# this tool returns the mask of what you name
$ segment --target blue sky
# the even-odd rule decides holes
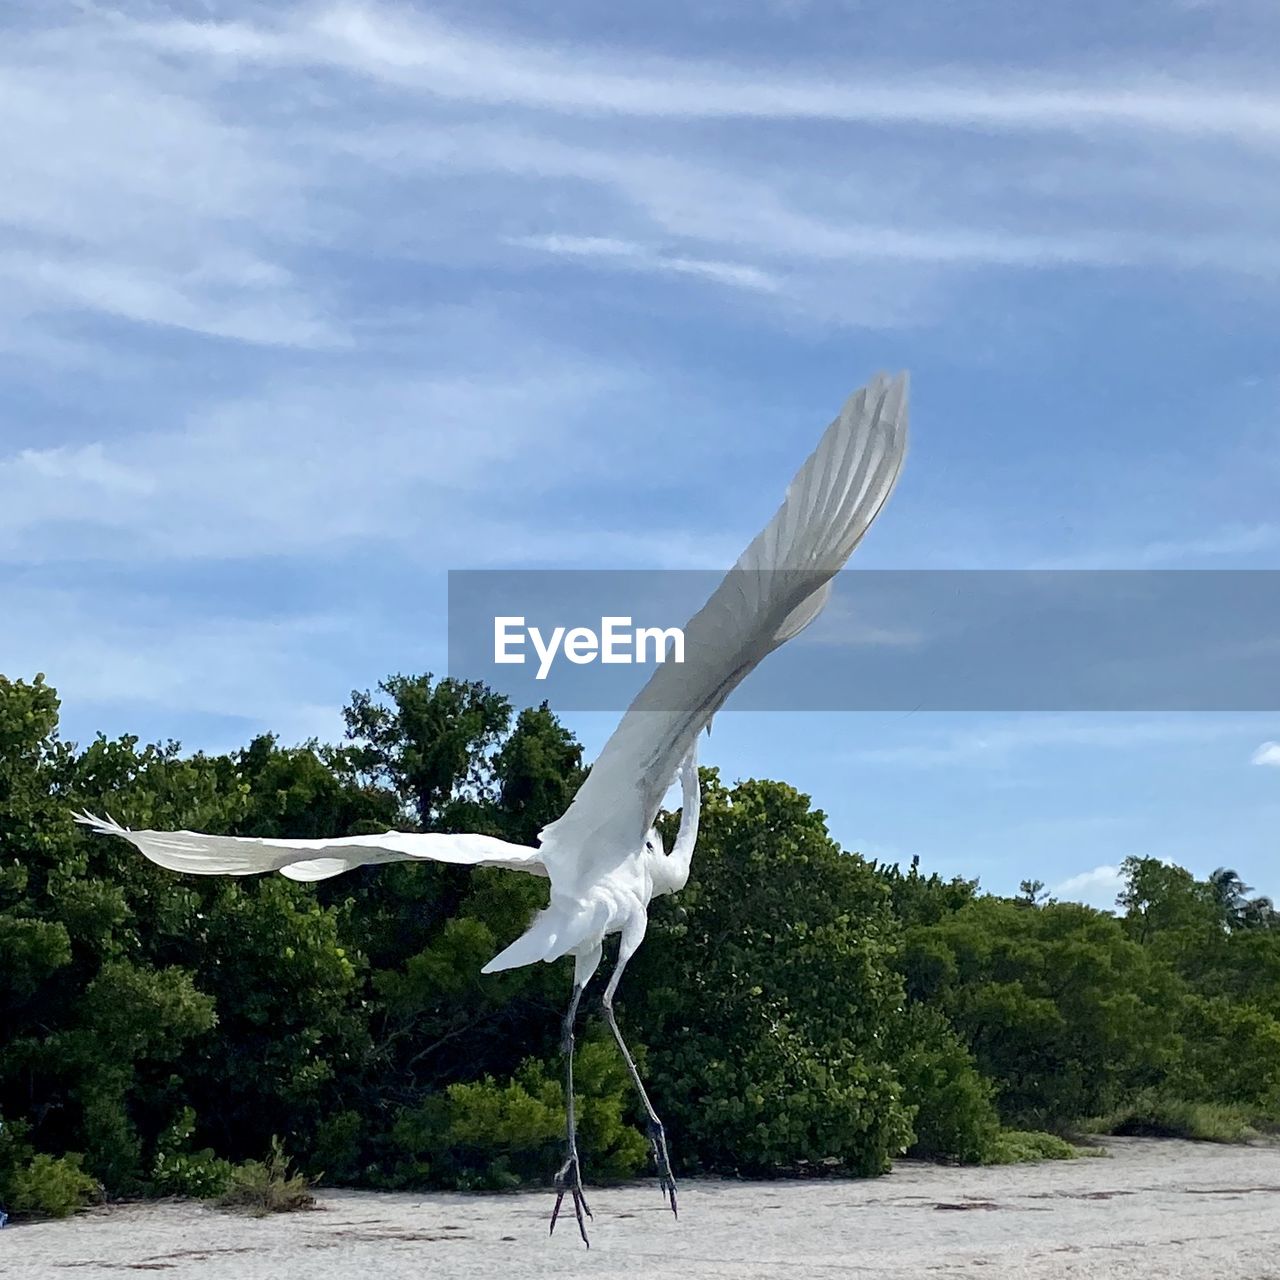
[[[1280,97],[1270,83],[1280,18],[1272,3],[806,3],[268,4],[189,2],[10,6],[0,23],[0,225],[0,671],[47,674],[63,693],[68,736],[128,732],[222,749],[268,727],[290,738],[337,735],[345,696],[390,672],[444,668],[444,569],[488,566],[725,567],[773,510],[785,483],[847,393],[880,366],[913,373],[913,450],[895,498],[857,556],[862,567],[1279,567]],[[812,794],[844,845],[1011,889],[1025,875],[1107,904],[1120,858],[1153,853],[1205,872],[1222,863],[1280,896],[1280,715],[787,715],[721,716],[704,756],[727,776],[780,776]],[[595,715],[568,717],[594,753],[612,722]]]

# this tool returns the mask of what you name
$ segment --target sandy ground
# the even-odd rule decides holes
[[[591,1251],[583,1249],[570,1218],[548,1239],[549,1195],[398,1194],[322,1191],[318,1210],[253,1220],[183,1202],[101,1208],[71,1220],[14,1227],[0,1232],[0,1275],[38,1280],[161,1271],[175,1280],[399,1279],[575,1276],[709,1280],[783,1276],[948,1277],[1190,1277],[1280,1280],[1280,1149],[1125,1139],[1109,1141],[1110,1157],[989,1169],[946,1169],[907,1161],[880,1180],[747,1183],[692,1179],[682,1186],[679,1223],[663,1208],[655,1184],[588,1191],[594,1215]]]

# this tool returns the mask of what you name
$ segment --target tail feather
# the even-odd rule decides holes
[[[576,951],[592,937],[598,942],[603,936],[609,910],[604,902],[597,902],[584,906],[574,904],[567,909],[554,903],[539,913],[526,931],[483,967],[482,972],[486,974],[523,966],[539,961],[550,962]]]
[[[561,953],[556,950],[559,935],[556,930],[545,927],[543,918],[550,913],[542,912],[529,929],[483,966],[481,973],[488,974],[525,966],[540,960],[551,960]]]

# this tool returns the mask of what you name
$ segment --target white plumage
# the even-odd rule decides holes
[[[297,880],[319,880],[362,865],[421,859],[471,866],[496,866],[550,877],[550,902],[522,935],[484,966],[484,973],[575,955],[575,984],[565,1032],[568,1061],[569,1157],[560,1172],[552,1228],[564,1194],[571,1193],[584,1242],[586,1202],[582,1194],[572,1110],[572,1028],[581,991],[600,963],[604,937],[621,932],[618,961],[605,993],[604,1008],[647,1112],[661,1184],[675,1210],[676,1200],[663,1133],[612,1015],[612,998],[623,969],[644,936],[650,899],[684,887],[696,838],[699,804],[695,749],[698,735],[737,686],[768,654],[807,627],[826,605],[832,577],[841,569],[887,500],[906,456],[907,378],[879,375],[848,400],[790,484],[780,508],[685,629],[684,662],[660,664],[626,712],[565,814],[542,830],[536,850],[482,835],[388,833],[326,840],[253,839],[184,832],[134,831],[83,813],[77,819],[97,831],[128,839],[150,859],[172,870],[200,874],[246,874],[273,870]],[[652,825],[677,768],[683,788],[682,822],[672,853],[665,853]]]
[[[640,835],[650,827],[678,763],[735,687],[773,650],[802,631],[820,613],[828,597],[831,579],[843,566],[889,496],[905,456],[907,379],[880,376],[851,397],[790,484],[781,507],[741,556],[703,608],[685,625],[685,662],[661,664],[628,709],[566,813],[539,834],[554,893],[576,894],[599,880],[635,849]]]
[[[199,875],[242,875],[276,871],[298,881],[318,881],[361,866],[413,860],[429,860],[465,866],[487,866],[523,870],[546,877],[547,872],[536,849],[477,834],[421,834],[396,832],[316,840],[218,836],[185,831],[167,832],[128,829],[112,820],[81,812],[75,820],[97,832],[129,840],[152,861],[172,871]]]

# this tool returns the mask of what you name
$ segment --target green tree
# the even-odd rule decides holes
[[[473,821],[493,800],[490,758],[510,725],[511,709],[508,700],[477,682],[465,682],[447,678],[437,681],[429,673],[414,677],[394,675],[377,686],[382,699],[367,691],[354,691],[344,714],[348,736],[355,743],[351,761],[371,783],[392,791],[424,830],[454,830]]]
[[[1130,857],[1121,864],[1125,883],[1116,901],[1123,910],[1125,925],[1131,937],[1141,943],[1152,943],[1162,934],[1192,935],[1203,940],[1221,931],[1226,925],[1221,891],[1197,880],[1185,869],[1156,859]],[[1185,943],[1175,938],[1171,943],[1175,948]]]
[[[620,989],[619,1016],[638,1029],[648,1049],[651,1092],[665,1119],[675,1158],[693,1167],[760,1173],[805,1162],[834,1161],[853,1172],[880,1173],[910,1139],[909,1119],[893,1067],[885,1059],[884,1038],[902,1002],[901,984],[892,966],[895,931],[887,889],[875,870],[860,858],[840,852],[807,797],[782,783],[750,781],[727,790],[706,769],[700,838],[689,884],[680,896],[653,903],[649,936]]]
[[[209,1193],[228,1179],[229,1161],[261,1157],[275,1134],[312,1170],[371,1185],[503,1186],[544,1176],[556,1164],[563,1104],[557,1029],[571,980],[567,963],[481,977],[480,968],[547,901],[545,878],[403,862],[303,885],[280,877],[175,877],[119,841],[86,836],[69,816],[82,805],[137,826],[263,836],[339,836],[388,828],[477,830],[528,843],[569,804],[584,775],[580,746],[545,705],[519,713],[482,685],[401,675],[351,700],[345,744],[284,746],[267,734],[226,755],[184,754],[177,744],[99,737],[81,749],[58,738],[58,698],[42,679],[0,682],[0,1198],[25,1212],[66,1213],[96,1193]],[[837,848],[809,799],[779,781],[724,786],[706,769],[702,836],[686,891],[653,903],[649,934],[620,991],[619,1010],[684,1168],[761,1173],[833,1163],[853,1172],[880,1173],[899,1150],[960,1161],[1003,1158],[999,1121],[1062,1129],[1114,1108],[1166,1122],[1205,1103],[1280,1121],[1280,932],[1274,907],[1223,867],[1205,880],[1153,858],[1126,860],[1121,917],[1047,900],[1033,880],[1013,899],[979,894],[977,882],[870,864]],[[634,1173],[646,1150],[624,1066],[590,1008],[582,1030],[583,1141],[596,1176]]]
[[[958,910],[975,898],[978,892],[978,881],[956,877],[946,881],[935,872],[925,877],[919,871],[919,856],[911,858],[908,871],[904,874],[897,864],[882,864],[877,869],[889,890],[893,911],[898,920],[906,926],[935,923]]]
[[[1002,1119],[1019,1127],[1062,1128],[1111,1108],[1126,1092],[1163,1078],[1178,1047],[1169,1013],[1177,1011],[1183,986],[1110,915],[1071,903],[1049,903],[1032,912],[1014,901],[982,897],[937,924],[909,929],[902,963],[909,995],[915,1000],[941,1009],[972,1051],[983,1074],[995,1083]]]
[[[1036,879],[1023,879],[1019,885],[1019,894],[1015,900],[1026,906],[1039,906],[1046,900],[1045,886],[1043,881]]]
[[[0,1026],[0,1114],[23,1118],[26,1140],[45,1156],[83,1153],[85,1169],[119,1191],[141,1189],[145,1183],[145,1149],[157,1130],[169,1121],[162,1083],[191,1042],[213,1028],[213,1002],[196,988],[190,969],[149,954],[142,942],[146,918],[167,893],[138,901],[130,890],[139,882],[120,872],[119,851],[85,839],[71,821],[80,767],[74,749],[58,740],[58,698],[39,676],[32,684],[0,678],[0,844],[4,860],[0,906],[0,999],[5,1006]],[[79,1186],[73,1161],[64,1167],[42,1165],[22,1183],[26,1187]],[[98,742],[87,754],[95,766],[133,752]]]
[[[554,821],[567,809],[584,777],[581,746],[544,703],[540,707],[524,709],[518,716],[514,728],[495,755],[493,765],[498,782],[499,820],[504,837],[518,843],[534,844],[542,828]]]

